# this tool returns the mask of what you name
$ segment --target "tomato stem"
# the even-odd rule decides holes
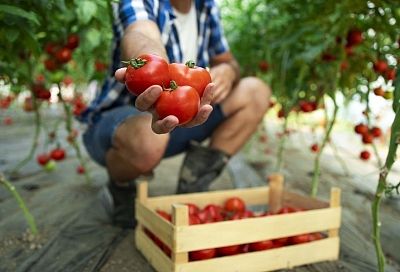
[[[135,69],[138,69],[144,66],[147,62],[147,60],[140,58],[135,58],[133,59],[132,59],[128,61],[122,61],[122,63],[127,64],[131,66]]]
[[[175,90],[179,87],[178,86],[177,83],[173,80],[171,80],[170,83],[170,89]]]
[[[9,181],[4,178],[3,174],[0,173],[0,184],[3,184],[7,190],[11,193],[17,202],[22,211],[25,218],[29,226],[32,235],[36,236],[38,232],[34,217],[32,215],[26,205],[23,199],[20,195],[16,189],[14,185],[12,185]]]
[[[196,63],[194,62],[196,61],[190,60],[186,62],[185,65],[190,68],[195,68]]]

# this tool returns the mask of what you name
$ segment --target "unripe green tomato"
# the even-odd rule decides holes
[[[47,164],[43,166],[43,167],[46,172],[50,172],[54,171],[57,167],[57,163],[53,160],[50,160]]]
[[[387,91],[386,90],[383,96],[385,99],[389,100],[393,99],[393,92]]]
[[[58,71],[51,74],[51,82],[54,83],[58,83],[62,82],[63,78],[64,80],[64,75],[63,71]]]

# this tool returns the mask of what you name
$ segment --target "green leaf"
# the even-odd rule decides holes
[[[40,24],[38,19],[35,13],[25,11],[25,10],[15,6],[5,5],[0,4],[0,12],[6,13],[12,15],[22,17],[27,19],[38,25]]]
[[[93,17],[96,14],[97,10],[97,5],[94,3],[90,1],[84,0],[86,1],[81,1],[77,2],[78,6],[77,7],[77,13],[79,22],[80,22],[83,24],[87,24]]]
[[[394,85],[395,87],[393,101],[393,109],[396,113],[399,110],[400,106],[400,69],[397,69],[396,77],[395,80]]]
[[[5,35],[7,39],[10,43],[13,43],[18,38],[20,33],[19,32],[17,29],[11,28],[6,30],[6,35]]]
[[[95,29],[91,28],[93,29],[88,30],[87,35],[87,41],[88,41],[87,45],[89,49],[92,49],[100,45],[101,39],[101,35],[99,31]]]

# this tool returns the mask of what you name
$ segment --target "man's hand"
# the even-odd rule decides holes
[[[135,104],[136,108],[141,111],[147,111],[151,113],[153,117],[152,122],[152,129],[155,133],[159,134],[163,134],[168,133],[172,130],[179,125],[179,121],[177,117],[172,115],[168,116],[163,119],[159,120],[159,119],[155,110],[155,103],[160,95],[162,91],[162,87],[158,85],[154,85],[150,87],[137,97]],[[203,124],[208,118],[213,109],[210,104],[213,99],[214,90],[215,88],[213,82],[207,85],[202,97],[199,110],[196,116],[188,123],[181,127],[192,127]],[[123,83],[125,78],[126,68],[120,68],[115,73],[115,78],[119,81]]]
[[[228,95],[232,89],[233,83],[235,79],[236,76],[234,71],[230,65],[225,63],[221,63],[211,68],[210,72],[213,83],[217,86],[215,92],[214,98],[212,102],[212,104],[217,104],[223,101]]]

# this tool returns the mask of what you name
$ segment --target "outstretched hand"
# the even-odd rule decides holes
[[[135,103],[136,108],[141,111],[146,111],[151,113],[153,117],[152,120],[152,129],[155,133],[159,134],[163,134],[168,133],[172,130],[179,125],[179,121],[177,117],[172,115],[167,116],[163,119],[159,119],[157,114],[155,110],[155,103],[163,90],[161,86],[157,85],[151,86],[138,96]],[[195,117],[188,123],[181,127],[192,127],[203,124],[208,118],[213,109],[210,104],[213,98],[215,88],[215,84],[211,83],[207,85],[207,86],[201,98],[199,111]],[[119,81],[123,83],[125,78],[126,68],[119,68],[115,73],[115,78]]]

